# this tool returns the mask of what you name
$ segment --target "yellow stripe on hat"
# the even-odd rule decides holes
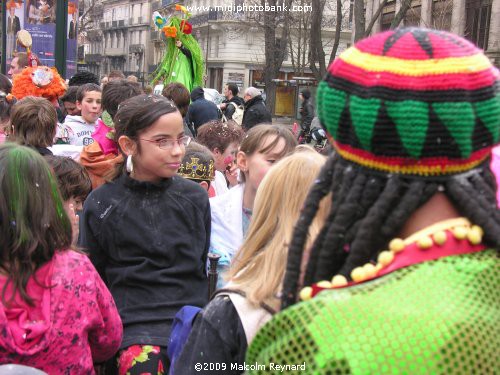
[[[420,164],[406,165],[391,165],[378,160],[369,159],[359,155],[354,154],[346,150],[341,149],[337,147],[336,150],[344,159],[354,162],[368,168],[379,170],[391,173],[402,174],[407,174],[425,176],[435,176],[447,174],[454,174],[464,172],[476,167],[484,161],[487,155],[479,160],[473,160],[469,162],[461,164],[454,164],[442,166],[443,165],[424,165]]]
[[[361,51],[355,47],[351,47],[338,57],[349,64],[371,72],[389,72],[395,74],[414,76],[426,76],[434,74],[469,73],[478,72],[490,68],[491,64],[487,57],[481,52],[471,56],[421,60],[406,60],[394,57],[374,55],[367,53]]]

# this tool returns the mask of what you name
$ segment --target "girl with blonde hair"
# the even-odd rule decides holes
[[[257,331],[279,308],[279,296],[284,275],[289,242],[306,196],[326,158],[313,151],[302,150],[280,160],[264,178],[258,189],[254,205],[254,214],[246,238],[232,263],[228,276],[229,282],[224,289],[218,291],[216,296],[197,317],[192,330],[183,350],[174,367],[174,374],[192,374],[195,364],[204,362],[208,357],[212,363],[219,363],[223,373],[241,373],[244,369],[243,364],[247,347]],[[311,244],[318,233],[325,216],[319,214],[309,232],[309,240]],[[328,212],[327,202],[321,204],[320,212]]]
[[[242,244],[244,239],[247,235],[254,208],[254,203],[258,187],[266,174],[277,162],[294,151],[297,143],[293,134],[287,127],[280,125],[263,124],[255,126],[247,132],[240,145],[239,150],[236,155],[237,164],[240,171],[240,183],[224,194],[218,195],[210,199],[211,213],[211,225],[210,252],[221,256],[218,265],[220,275],[225,274],[234,256]]]

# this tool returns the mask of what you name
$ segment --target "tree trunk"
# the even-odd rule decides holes
[[[266,107],[274,114],[275,95],[276,89],[276,83],[272,80],[277,78],[285,57],[286,49],[288,44],[290,21],[290,12],[280,12],[282,13],[268,11],[264,13],[264,32],[265,56],[264,79],[266,95]],[[279,0],[267,0],[268,6],[276,6]],[[290,9],[292,0],[285,0],[283,4]],[[278,41],[276,37],[278,26],[281,30],[281,34]],[[261,5],[265,5],[266,0],[261,0]],[[280,0],[279,5],[283,3]]]
[[[321,36],[321,27],[324,8],[325,3],[318,0],[312,0],[311,30],[310,31],[310,67],[315,77],[318,81],[322,79],[326,72],[325,54],[322,43]]]
[[[366,28],[364,36],[367,37],[369,36],[374,25],[376,21],[379,17],[385,5],[387,4],[388,0],[383,0],[381,4],[379,6],[376,12],[373,16],[370,22]]]
[[[340,37],[342,25],[342,0],[337,0],[337,4],[336,15],[337,18],[336,23],[334,44],[332,48],[332,50],[329,61],[329,65],[334,61],[338,48],[340,40]]]
[[[365,19],[364,0],[354,0],[354,10],[353,8],[354,16],[354,40],[355,42],[363,38],[365,34]]]
[[[390,29],[394,29],[398,27],[401,22],[405,17],[407,12],[411,6],[411,0],[404,0],[400,9],[391,23],[390,28]]]

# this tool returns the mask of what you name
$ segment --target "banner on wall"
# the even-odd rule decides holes
[[[36,54],[43,65],[50,66],[55,66],[56,21],[57,0],[7,0],[4,21],[6,36],[6,59],[5,59],[7,70],[16,52],[25,52],[24,48],[19,46],[16,42],[17,32],[22,29],[28,30],[32,37],[32,52]],[[78,18],[78,0],[69,0],[68,4],[67,39],[66,59],[67,65],[66,76],[71,77],[76,71],[77,42],[78,28],[77,22]]]
[[[78,0],[69,0],[68,5],[67,30],[66,28],[67,38],[66,61],[67,62],[66,71],[66,77],[72,77],[76,73],[77,69],[77,49],[78,27]]]
[[[56,0],[24,0],[25,4],[25,24],[24,29],[28,31],[31,34],[33,42],[32,47],[32,52],[36,54],[43,65],[50,66],[55,66],[55,54],[56,14],[57,3]]]

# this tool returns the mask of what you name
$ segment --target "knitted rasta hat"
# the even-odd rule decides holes
[[[463,172],[476,167],[489,156],[492,146],[498,143],[500,134],[500,94],[499,73],[481,51],[468,41],[453,34],[441,31],[418,28],[405,28],[381,33],[361,41],[340,55],[329,68],[325,80],[319,84],[317,98],[319,118],[330,135],[330,139],[338,153],[344,158],[367,167],[387,172],[426,176],[437,176]]]

